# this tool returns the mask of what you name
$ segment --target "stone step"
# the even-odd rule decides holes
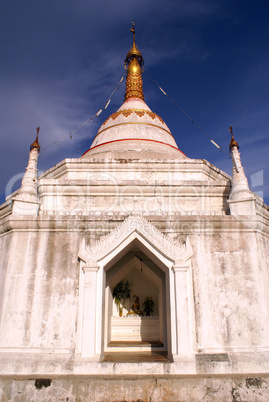
[[[160,362],[165,363],[170,362],[170,361],[167,356],[167,352],[107,352],[109,353],[105,353],[102,361],[104,362],[127,363],[131,363],[152,362]]]
[[[108,343],[108,347],[162,347],[165,345],[160,341],[112,341]]]

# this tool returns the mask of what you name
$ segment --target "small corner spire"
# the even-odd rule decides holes
[[[35,141],[31,144],[30,149],[30,151],[35,148],[38,150],[38,154],[40,151],[40,145],[38,139],[40,128],[40,126],[36,128],[36,132],[37,132]]]
[[[232,126],[230,125],[229,131],[231,132],[231,139],[230,143],[229,148],[231,155],[233,164],[232,173],[231,184],[231,188],[228,200],[231,215],[256,215],[255,198],[249,188],[249,184],[242,165],[239,150],[239,145],[234,138]]]
[[[238,150],[239,148],[239,144],[235,141],[233,133],[232,125],[230,125],[230,127],[228,131],[232,132],[231,133],[231,140],[229,146],[229,151],[231,152],[233,147],[237,147]]]
[[[13,197],[13,209],[12,213],[16,215],[37,215],[38,213],[40,203],[38,196],[38,171],[37,167],[38,155],[40,151],[40,146],[38,140],[38,138],[40,127],[36,129],[37,133],[36,138],[30,147],[29,158],[25,173],[22,179],[21,187],[18,191],[18,194]]]
[[[132,98],[139,98],[144,100],[143,87],[142,73],[144,62],[142,55],[136,45],[135,38],[135,23],[133,19],[132,23],[132,27],[130,30],[133,36],[133,43],[132,47],[126,56],[124,63],[125,68],[127,71],[126,85],[125,100]]]

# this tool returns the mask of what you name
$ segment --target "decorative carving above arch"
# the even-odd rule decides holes
[[[143,243],[144,241],[171,262],[172,265],[177,266],[183,266],[192,257],[193,251],[188,236],[183,244],[171,239],[160,231],[151,223],[141,216],[129,216],[107,235],[102,236],[99,240],[91,243],[90,246],[86,246],[84,239],[79,252],[79,258],[85,262],[87,266],[99,266],[101,260],[103,260],[122,245],[132,241],[137,238],[139,240]]]

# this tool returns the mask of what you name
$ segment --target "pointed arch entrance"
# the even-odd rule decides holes
[[[103,326],[104,330],[103,335],[104,336],[103,343],[104,352],[127,351],[163,351],[167,352],[171,350],[171,324],[170,319],[171,315],[169,277],[169,268],[166,264],[173,265],[172,261],[167,260],[165,265],[159,258],[158,252],[150,250],[151,245],[136,231],[129,237],[130,243],[110,261],[104,268],[105,276],[104,287]],[[126,281],[130,286],[130,299],[123,301],[121,305],[117,306],[113,297],[113,290],[120,284],[126,285]],[[148,317],[144,305],[146,298],[153,302],[152,311]]]
[[[143,218],[130,216],[108,235],[102,237],[88,248],[83,241],[79,254],[81,267],[80,271],[78,329],[76,353],[81,353],[82,357],[87,357],[97,360],[107,352],[114,350],[134,352],[144,350],[152,350],[153,347],[160,351],[166,351],[169,357],[175,357],[179,351],[179,339],[184,340],[189,334],[189,315],[183,303],[186,303],[187,293],[189,286],[188,281],[192,251],[189,243],[181,244],[172,241]],[[123,317],[120,317],[113,299],[113,291],[120,282],[127,282],[131,283],[131,300],[124,302]],[[146,296],[152,298],[154,304],[153,317],[141,316],[144,308],[143,302]],[[140,307],[133,306],[134,296],[139,297]],[[176,295],[177,286],[185,291]],[[184,325],[178,321],[181,316],[184,320]],[[178,333],[179,327],[181,331],[179,338]],[[180,271],[183,275],[175,275]],[[135,309],[137,314],[131,314]],[[184,351],[188,349],[184,344]]]

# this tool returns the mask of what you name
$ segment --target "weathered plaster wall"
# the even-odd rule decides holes
[[[78,234],[71,232],[66,233],[49,231],[27,232],[12,232],[10,249],[2,263],[2,271],[8,269],[4,283],[4,299],[1,322],[1,347],[52,348],[70,348],[75,347],[75,335],[76,327],[78,288],[78,275],[79,265],[77,261],[78,247]],[[6,242],[5,238],[2,238],[2,243]]]
[[[87,377],[79,376],[77,377],[68,377],[35,379],[21,378],[16,380],[10,377],[0,379],[0,398],[2,402],[14,401],[18,402],[39,401],[56,401],[83,402],[87,401],[110,402],[158,402],[162,401],[191,402],[199,402],[203,401],[210,402],[267,402],[269,398],[269,376],[229,376],[185,377],[172,376],[168,377],[150,376],[133,376]]]
[[[9,232],[8,234],[5,234],[0,237],[0,279],[1,277],[0,284],[0,324],[3,310],[3,305],[5,297],[6,287],[6,280],[8,269],[10,250],[12,238],[12,237]]]
[[[191,243],[194,250],[193,266],[195,306],[197,329],[198,347],[207,348],[269,346],[268,305],[268,296],[265,287],[269,280],[269,262],[266,256],[268,248],[268,239],[259,235],[258,240],[255,232],[249,233],[237,232],[209,234],[205,233],[191,236]]]
[[[58,211],[66,215],[74,211],[86,213],[93,212],[130,212],[147,211],[151,213],[164,212],[168,213],[175,212],[183,213],[193,212],[210,211],[214,213],[228,213],[227,199],[229,194],[230,184],[229,176],[225,174],[205,161],[191,159],[172,161],[141,161],[137,159],[121,159],[116,157],[112,160],[104,159],[89,160],[85,159],[72,159],[66,160],[41,176],[38,189],[41,202],[40,211],[43,213],[47,211]]]
[[[5,252],[1,253],[1,285],[3,289],[2,296],[1,347],[54,348],[75,348],[78,307],[78,294],[79,264],[77,260],[81,239],[84,235],[88,240],[90,232],[68,231],[48,231],[14,232],[1,238],[0,245]],[[268,293],[269,276],[268,239],[260,234],[248,232],[222,232],[213,234],[203,233],[189,235],[194,254],[192,263],[193,269],[195,313],[198,348],[205,349],[213,349],[269,346]],[[102,232],[102,224],[98,230],[99,236]],[[105,234],[108,229],[104,226]]]

